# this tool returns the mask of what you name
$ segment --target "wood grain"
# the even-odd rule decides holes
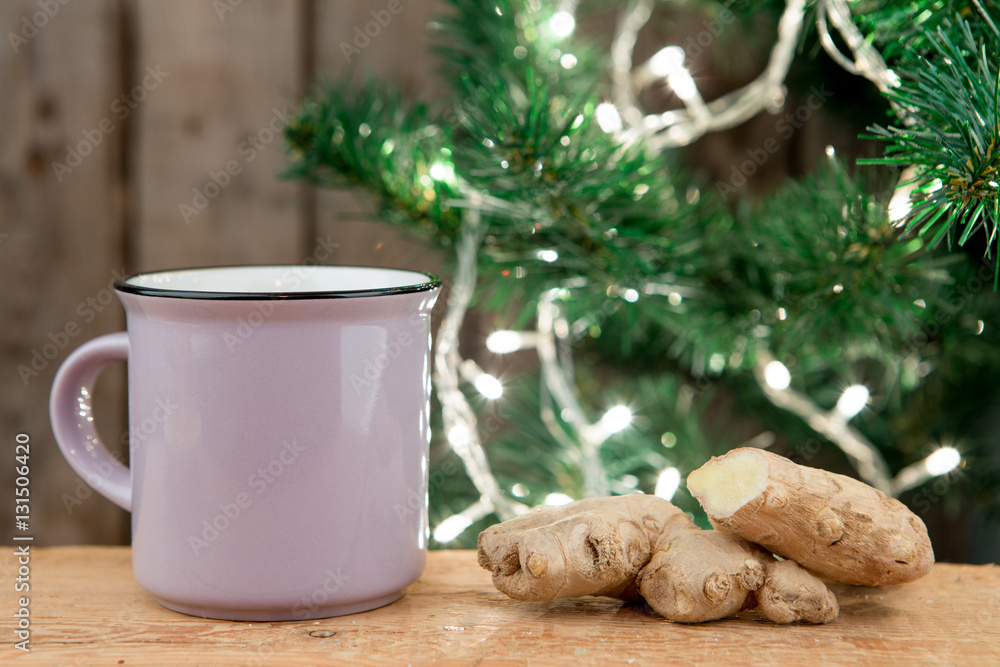
[[[386,265],[435,270],[439,265],[422,244],[403,241],[393,228],[369,220],[370,205],[355,202],[356,192],[333,204],[320,204],[324,221],[319,225],[316,200],[304,186],[277,179],[285,160],[282,139],[270,128],[283,122],[276,110],[295,109],[313,72],[334,75],[348,67],[338,46],[361,20],[385,6],[374,0],[353,4],[335,0],[219,0],[45,2],[55,14],[36,19],[41,27],[24,28],[42,10],[38,0],[11,0],[0,3],[0,283],[0,357],[6,372],[0,378],[0,431],[10,438],[20,431],[31,434],[34,531],[40,544],[121,543],[128,540],[128,516],[81,481],[60,455],[49,428],[48,393],[59,362],[86,340],[124,327],[124,314],[108,286],[117,274],[175,266],[306,261],[311,257],[327,263]],[[432,58],[427,51],[426,18],[441,8],[441,0],[404,0],[405,8],[364,52],[358,70],[392,79],[414,94],[431,97]],[[127,454],[122,442],[126,419],[124,364],[115,364],[98,381],[95,411],[98,427],[112,449]],[[186,222],[179,205],[193,203],[195,189],[204,192],[231,161],[241,170]],[[69,326],[72,335],[25,383],[17,371]],[[68,149],[88,142],[86,133],[100,140],[69,173],[54,173],[53,163],[67,163]],[[0,478],[4,489],[13,484],[13,466],[4,466]],[[0,507],[0,519],[11,526],[13,503]],[[25,29],[29,37],[11,43]]]
[[[697,625],[683,625],[663,621],[649,608],[596,597],[541,603],[514,602],[495,590],[471,551],[431,552],[426,572],[401,601],[371,612],[317,621],[270,623],[237,623],[188,617],[163,609],[133,581],[128,547],[66,547],[34,550],[31,563],[32,651],[15,664],[132,665],[312,665],[329,662],[375,665],[416,664],[465,665],[628,665],[683,664],[779,665],[796,664],[848,665],[923,664],[974,665],[997,664],[1000,654],[1000,567],[938,564],[930,575],[912,584],[886,589],[839,586],[840,618],[826,626],[774,625],[753,611],[738,618]],[[11,557],[5,555],[1,588],[6,627],[13,604]],[[20,653],[6,643],[0,650],[0,661]]]
[[[0,425],[4,451],[13,452],[14,435],[23,431],[31,437],[31,526],[40,543],[119,542],[127,535],[127,514],[91,491],[59,454],[49,427],[48,395],[57,367],[77,346],[96,336],[124,328],[124,315],[108,285],[124,270],[120,163],[123,122],[114,105],[123,91],[119,63],[119,3],[115,0],[47,4],[48,14],[33,0],[0,3],[0,215],[0,348],[4,371],[0,378]],[[124,364],[114,364],[102,376],[95,394],[98,428],[112,451],[124,452],[121,437],[125,427]],[[3,489],[13,489],[13,463],[0,467]],[[0,506],[0,518],[5,526],[13,526],[13,501]],[[10,33],[24,39],[11,42]]]
[[[408,99],[430,101],[445,93],[445,86],[435,74],[435,58],[430,50],[431,44],[427,22],[445,10],[442,0],[402,0],[399,14],[379,15],[388,3],[377,0],[348,4],[338,0],[317,0],[315,20],[316,72],[320,78],[337,78],[351,73],[359,84],[367,78],[373,76],[399,87],[406,93]],[[375,218],[376,207],[366,192],[358,189],[319,190],[316,200],[316,235],[340,246],[334,256],[334,263],[381,266],[438,272],[443,262],[439,253],[430,250],[422,243],[408,237],[398,229]],[[382,18],[385,25],[370,26],[373,11]],[[358,36],[367,26],[375,37]],[[361,50],[355,45],[365,45]]]
[[[150,66],[168,74],[138,110],[135,144],[131,147],[135,171],[136,263],[138,270],[184,266],[217,264],[302,262],[305,245],[301,206],[301,186],[277,179],[285,160],[281,131],[300,97],[304,20],[303,3],[253,0],[212,4],[197,0],[162,1],[143,0],[136,4],[136,43],[135,68],[140,74]]]

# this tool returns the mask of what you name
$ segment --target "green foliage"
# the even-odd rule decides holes
[[[433,124],[424,105],[408,107],[392,87],[372,82],[360,91],[343,81],[323,85],[302,106],[285,130],[291,161],[284,175],[328,187],[361,185],[380,198],[383,217],[393,222],[410,225],[444,247],[452,244],[460,223],[460,215],[447,202],[455,194],[448,180],[431,178],[432,166],[450,164],[450,127]]]
[[[613,436],[601,447],[602,461],[612,481],[612,493],[623,494],[638,491],[654,493],[660,471],[672,466],[686,472],[701,465],[707,456],[721,454],[740,443],[724,427],[730,420],[715,418],[714,429],[706,428],[704,410],[711,405],[715,387],[708,385],[696,392],[693,384],[671,374],[647,373],[637,377],[625,377],[614,363],[600,367],[581,367],[580,383],[585,401],[596,409],[621,401],[632,406],[637,425]],[[547,495],[556,491],[578,498],[583,496],[585,486],[576,449],[564,446],[545,427],[538,415],[542,404],[538,374],[532,373],[507,384],[511,394],[498,402],[477,401],[480,432],[488,440],[491,465],[501,486],[530,506],[545,504]],[[432,458],[432,466],[449,474],[432,474],[430,487],[433,524],[479,500],[452,453],[442,446]],[[707,527],[707,520],[699,506],[682,488],[675,497],[675,504],[695,516]],[[448,546],[474,548],[477,531],[468,531],[463,538]]]
[[[990,33],[996,33],[996,26],[1000,21],[1000,3],[996,0],[855,0],[853,8],[863,32],[872,36],[882,55],[888,61],[893,61],[910,51],[921,53],[934,50],[933,39],[938,30],[952,31],[956,27],[953,20],[956,16],[968,24],[978,40],[982,40]]]
[[[865,161],[870,164],[915,165],[916,172],[910,184],[916,184],[912,209],[906,217],[905,228],[929,237],[933,246],[946,236],[950,244],[964,245],[977,231],[984,233],[987,256],[997,247],[997,226],[1000,221],[1000,71],[998,64],[1000,37],[994,36],[985,43],[979,43],[966,22],[957,23],[958,40],[951,37],[952,23],[945,21],[935,34],[924,37],[927,54],[908,49],[899,64],[903,84],[886,94],[897,106],[907,124],[901,128],[872,128],[877,136],[889,143],[885,158]]]
[[[754,305],[762,311],[761,324],[773,329],[770,345],[780,357],[814,355],[824,359],[843,361],[844,349],[883,358],[894,355],[906,338],[918,332],[923,311],[916,309],[907,297],[912,294],[934,294],[937,287],[952,280],[939,259],[928,259],[919,241],[902,241],[888,220],[884,204],[863,189],[859,182],[834,163],[801,181],[791,182],[751,211],[745,209],[739,219],[742,238],[737,254],[744,267],[742,280],[731,285],[732,294],[751,294],[759,299]],[[784,308],[784,318],[775,315],[775,306]]]
[[[895,470],[926,456],[936,444],[958,438],[967,452],[989,441],[970,419],[998,392],[988,379],[1000,371],[1000,357],[989,336],[1000,328],[1000,310],[993,294],[982,288],[984,267],[930,246],[949,231],[960,246],[980,230],[996,243],[998,140],[997,40],[987,26],[947,20],[937,1],[854,3],[879,45],[894,34],[901,45],[891,65],[904,82],[888,96],[915,121],[902,128],[874,130],[889,146],[880,164],[917,165],[920,187],[905,230],[893,225],[886,210],[889,193],[834,162],[756,202],[726,202],[683,166],[682,153],[652,154],[641,142],[602,130],[597,118],[606,59],[580,38],[560,38],[548,27],[556,4],[500,0],[450,0],[451,14],[438,22],[442,71],[453,92],[451,103],[438,109],[406,104],[391,88],[374,82],[358,90],[341,81],[317,88],[285,130],[292,160],[287,175],[323,185],[359,184],[380,197],[383,216],[441,248],[453,248],[471,192],[488,197],[479,260],[479,305],[505,312],[505,326],[530,327],[540,293],[556,288],[568,319],[581,401],[593,420],[616,401],[633,407],[636,424],[608,440],[600,451],[616,492],[653,491],[660,471],[672,465],[685,474],[711,457],[764,431],[775,434],[775,448],[832,468],[845,463],[839,452],[806,444],[819,442],[804,421],[767,403],[749,370],[764,345],[792,370],[795,387],[829,410],[847,383],[864,382],[873,392],[878,410],[853,422],[875,443]],[[546,401],[533,373],[506,380],[504,399],[477,405],[491,464],[502,487],[534,505],[556,490],[578,497],[584,489],[578,451],[557,415],[549,427],[538,416]],[[436,441],[432,449],[431,512],[436,522],[479,499],[446,443]],[[992,468],[984,467],[965,479],[976,492],[991,481]],[[743,22],[757,5],[731,3]],[[676,501],[695,514],[699,510],[681,490]],[[783,3],[768,1],[764,10],[775,16]],[[954,3],[967,16],[979,3]]]

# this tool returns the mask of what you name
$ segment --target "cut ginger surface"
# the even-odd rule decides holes
[[[769,479],[768,458],[755,455],[758,450],[743,449],[732,451],[724,457],[714,460],[711,465],[707,464],[689,474],[687,484],[689,491],[698,499],[709,516],[720,518],[729,517],[748,503],[766,491]]]

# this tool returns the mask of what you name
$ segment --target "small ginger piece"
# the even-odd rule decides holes
[[[765,566],[765,584],[755,593],[758,606],[767,617],[776,623],[788,623],[799,621],[810,623],[826,623],[835,619],[839,613],[839,605],[835,596],[821,580],[791,560],[773,560]]]
[[[737,536],[713,530],[701,530],[693,526],[677,531],[664,531],[648,565],[639,574],[639,591],[649,605],[669,620],[690,623],[721,619],[758,606],[767,618],[778,623],[801,621],[812,623],[827,623],[837,618],[839,610],[835,597],[822,581],[788,560],[786,568],[764,549]]]
[[[785,567],[774,570],[774,582],[767,582],[769,569],[778,562],[767,551],[736,536],[697,528],[683,511],[659,497],[637,494],[584,500],[558,507],[538,507],[525,515],[486,529],[479,535],[478,556],[480,565],[492,572],[495,587],[516,600],[537,601],[588,595],[602,595],[632,601],[641,595],[651,607],[670,620],[691,623],[722,618],[756,606],[758,589],[775,591],[774,603],[762,611],[773,620],[784,623],[796,620],[825,623],[837,617],[836,601],[823,583],[801,569],[791,578]],[[804,596],[800,602],[785,604],[793,595]]]
[[[700,503],[717,529],[737,535],[824,577],[849,584],[885,587],[916,580],[929,572],[935,560],[924,523],[900,502],[857,480],[841,475],[800,465],[778,455],[756,448],[737,448],[721,457],[716,457],[688,476],[687,488]]]
[[[520,517],[489,527],[478,536],[478,557],[480,565],[492,572],[495,587],[515,599],[533,601],[589,595],[603,595],[631,601],[639,597],[635,577],[651,556],[651,547],[665,525],[688,527],[693,525],[684,513],[660,497],[638,495],[587,499],[560,506],[541,506]]]

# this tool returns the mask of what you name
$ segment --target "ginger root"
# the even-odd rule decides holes
[[[640,569],[649,561],[652,545],[663,526],[691,523],[685,514],[660,498],[639,495],[586,499],[566,505],[537,507],[524,515],[488,528],[478,536],[478,564],[492,572],[495,587],[516,600],[534,601],[589,595],[603,595],[631,601],[639,596],[635,581]]]
[[[923,522],[900,502],[855,479],[798,464],[776,454],[753,448],[740,448],[713,459],[688,476],[687,488],[702,505],[716,529],[742,537],[823,577],[850,584],[884,587],[912,581],[928,574],[934,563],[933,551]]]
[[[525,515],[488,528],[479,535],[478,563],[493,573],[494,586],[516,600],[535,601],[600,594],[625,600],[643,599],[669,620],[691,623],[719,619],[759,605],[765,616],[781,624],[799,620],[820,624],[834,620],[839,612],[835,597],[820,580],[792,563],[782,564],[761,548],[734,535],[698,529],[683,512],[661,497],[638,495],[588,499],[557,507],[538,507]]]
[[[640,494],[583,500],[558,507],[538,507],[523,516],[489,527],[478,536],[479,565],[491,571],[496,588],[517,600],[538,601],[597,594],[627,600],[643,599],[668,620],[691,623],[724,618],[755,607],[775,623],[828,623],[839,614],[837,599],[817,575],[849,584],[887,586],[912,581],[929,572],[935,560],[924,523],[899,502],[855,479],[799,465],[776,454],[742,447],[710,461],[688,476],[688,489],[699,500],[716,530],[700,530],[681,510],[662,498]]]
[[[688,529],[672,534],[665,532],[650,561],[639,575],[640,593],[650,606],[669,620],[692,623],[725,618],[745,609],[759,607],[766,617],[777,623],[800,621],[811,623],[826,623],[835,620],[840,610],[835,596],[821,580],[788,560],[786,568],[770,554],[758,546],[736,536],[711,530],[702,530],[691,524]]]

